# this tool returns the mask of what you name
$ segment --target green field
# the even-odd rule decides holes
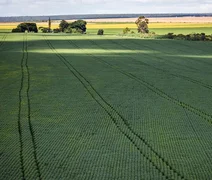
[[[20,34],[0,33],[0,112],[0,179],[4,180],[11,179],[33,179],[101,180],[153,180],[172,179],[195,180],[212,179],[212,86],[212,42],[128,38],[111,35],[102,36],[88,35],[46,34]]]
[[[212,28],[210,27],[201,27],[197,28],[150,28],[150,32],[154,32],[158,35],[162,35],[170,33],[178,34],[182,34],[187,35],[185,34],[200,33],[204,33],[208,35],[211,35],[212,33]],[[123,28],[111,28],[109,29],[104,29],[105,34],[108,35],[119,34],[123,33]],[[87,32],[89,34],[97,34],[98,30],[99,29],[95,29],[91,28],[93,29],[88,29]],[[137,29],[135,28],[131,28],[132,31],[137,32]]]

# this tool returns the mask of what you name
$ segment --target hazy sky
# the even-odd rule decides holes
[[[0,16],[6,16],[39,15],[55,15],[78,14],[98,14],[105,13],[103,14],[116,13],[212,13],[212,0],[152,0],[0,0]]]

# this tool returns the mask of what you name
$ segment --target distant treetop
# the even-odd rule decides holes
[[[138,18],[135,23],[136,23],[136,24],[138,28],[138,32],[141,33],[149,33],[148,24],[149,24],[149,20],[143,16],[142,16],[138,17]]]

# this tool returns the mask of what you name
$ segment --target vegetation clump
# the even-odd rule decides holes
[[[62,20],[59,25],[59,27],[61,31],[61,32],[72,33],[76,33],[85,34],[86,32],[86,31],[87,27],[86,29],[87,22],[83,20],[78,20],[71,23],[66,22],[68,21]]]
[[[59,27],[61,31],[62,32],[66,32],[64,31],[68,28],[69,24],[67,21],[63,20],[62,20],[59,25]]]
[[[164,34],[163,38],[173,39],[182,40],[197,41],[212,41],[212,35],[207,35],[204,33],[196,33],[184,35],[183,34],[179,34],[177,35],[173,33],[169,33],[165,35]]]
[[[53,29],[53,33],[57,33],[61,32],[59,28],[55,28],[57,29]]]
[[[130,32],[130,28],[127,27],[123,29],[123,34],[126,34]]]
[[[138,33],[149,33],[148,24],[149,24],[149,20],[143,16],[141,16],[136,20],[135,24],[136,24],[138,28],[137,31],[138,29]]]
[[[86,33],[86,28],[87,22],[83,20],[79,20],[75,21],[69,24],[69,25],[72,29],[76,29],[76,31],[82,33]]]
[[[25,31],[29,32],[33,32],[37,33],[38,31],[38,29],[36,23],[20,23],[17,27],[17,28],[12,29],[12,32],[27,32]]]
[[[51,31],[49,28],[43,27],[42,27],[37,28],[43,32],[43,33],[47,33]]]
[[[66,33],[73,33],[73,29],[69,26],[63,31]]]
[[[104,30],[103,29],[99,29],[97,33],[97,35],[104,35]]]

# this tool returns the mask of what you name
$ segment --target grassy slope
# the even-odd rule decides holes
[[[42,36],[44,34],[28,34],[28,51],[22,49],[23,34],[8,34],[5,41],[0,43],[1,59],[1,94],[0,99],[3,104],[1,116],[0,137],[1,135],[0,157],[2,162],[0,166],[2,179],[21,179],[21,174],[19,154],[20,146],[18,128],[19,90],[22,98],[20,119],[22,130],[24,171],[26,179],[34,179],[40,175],[44,179],[163,179],[167,178],[182,179],[184,175],[186,179],[210,179],[212,166],[210,159],[212,153],[211,135],[211,117],[207,114],[212,114],[211,107],[212,77],[211,70],[212,46],[211,42],[193,42],[187,41],[127,39],[114,36],[66,36],[58,34]],[[21,61],[23,57],[24,82],[21,90]],[[6,34],[0,33],[0,39],[4,38]],[[34,134],[29,127],[29,119],[31,123]],[[35,150],[39,164],[36,165]],[[31,73],[27,74],[27,64]],[[35,141],[36,149],[33,143],[32,135]],[[28,115],[30,103],[30,119]],[[26,101],[28,96],[31,101]],[[28,58],[26,63],[27,51]]]

